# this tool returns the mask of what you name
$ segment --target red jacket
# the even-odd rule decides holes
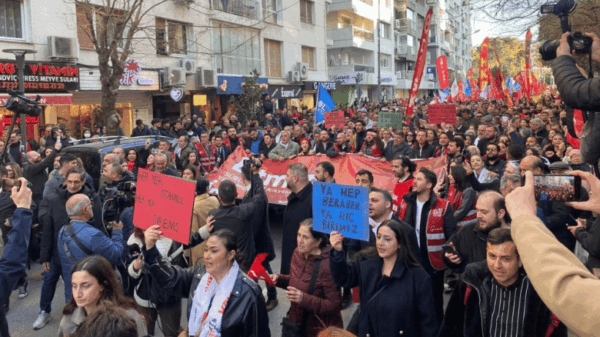
[[[291,264],[290,275],[280,275],[275,286],[285,289],[289,286],[296,288],[304,293],[300,304],[292,303],[288,314],[289,318],[295,322],[301,324],[303,313],[305,309],[309,311],[308,315],[306,332],[304,336],[309,337],[315,337],[323,329],[323,325],[315,315],[316,314],[322,320],[326,327],[333,326],[343,328],[343,324],[341,315],[342,301],[341,293],[332,276],[330,268],[329,255],[331,247],[323,248],[320,256],[316,256],[312,255],[306,256],[296,248],[292,257]],[[319,268],[319,272],[312,295],[307,294],[314,266],[317,259],[322,260]]]

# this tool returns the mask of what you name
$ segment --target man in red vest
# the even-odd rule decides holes
[[[416,173],[413,183],[413,190],[404,196],[399,205],[399,218],[409,224],[415,229],[419,245],[420,257],[423,267],[428,273],[432,279],[433,292],[436,305],[435,311],[440,322],[443,317],[443,303],[444,271],[447,267],[443,261],[442,247],[446,242],[456,231],[456,223],[451,205],[447,200],[437,197],[433,191],[434,186],[438,183],[435,172],[423,167]]]

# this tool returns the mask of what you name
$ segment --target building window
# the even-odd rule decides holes
[[[212,36],[213,58],[213,64],[218,73],[235,74],[248,74],[254,70],[261,72],[261,65],[260,46],[259,31],[245,27],[236,26],[213,22]]]
[[[281,42],[267,39],[265,39],[264,42],[265,60],[266,76],[271,77],[282,77],[281,47]]]
[[[390,69],[391,67],[392,62],[392,58],[390,55],[380,54],[380,66],[385,69]]]
[[[312,24],[314,24],[313,19],[313,9],[314,5],[312,1],[306,0],[300,0],[300,16],[301,22]]]
[[[22,1],[12,0],[4,0],[0,2],[0,37],[15,38],[21,39],[24,38],[23,31],[23,16]]]
[[[156,44],[157,54],[162,55],[187,54],[189,51],[188,41],[190,30],[188,25],[183,23],[168,20],[161,18],[156,18]]]
[[[312,70],[316,70],[314,56],[315,58],[315,48],[302,46],[302,62],[306,63],[309,65],[309,69]]]
[[[101,7],[89,4],[83,5],[76,5],[77,35],[81,49],[94,49],[95,47],[92,37],[92,27],[94,35],[100,31],[105,31],[105,39],[101,38],[97,38],[97,42],[100,48],[109,47],[114,40],[119,48],[123,48],[129,28],[126,17],[124,12],[116,9],[112,9],[108,11],[102,9]],[[88,18],[88,12],[92,20],[91,24]],[[117,32],[121,33],[117,36]],[[104,26],[104,29],[100,29]]]
[[[380,30],[381,38],[386,39],[391,39],[391,25],[387,23],[383,22],[380,22]]]
[[[264,21],[275,24],[282,24],[282,0],[262,0],[263,8],[263,15]]]

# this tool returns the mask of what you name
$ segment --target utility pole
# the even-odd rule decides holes
[[[18,83],[18,91],[24,95],[24,80],[25,58],[25,54],[32,54],[37,52],[36,50],[20,49],[6,49],[2,51],[5,53],[13,53],[16,58],[17,67]],[[21,159],[21,165],[22,167],[27,163],[26,150],[27,139],[26,134],[26,115],[13,112],[13,119],[20,118],[21,146],[20,145]],[[8,146],[8,142],[7,144],[4,146]]]
[[[381,31],[380,10],[380,4],[382,0],[377,0],[378,2],[378,8],[377,25],[377,29],[378,35],[377,33],[378,43],[377,62],[378,70],[377,72],[378,74],[377,99],[377,103],[381,102],[381,61],[380,57],[381,53]]]

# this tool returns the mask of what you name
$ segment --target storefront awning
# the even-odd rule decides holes
[[[69,93],[63,94],[39,94],[41,98],[40,103],[42,105],[70,105],[73,101],[72,97],[73,95]],[[4,106],[6,102],[10,96],[7,94],[2,93],[0,96],[0,106]],[[33,99],[36,99],[36,94],[26,94],[26,97]]]

